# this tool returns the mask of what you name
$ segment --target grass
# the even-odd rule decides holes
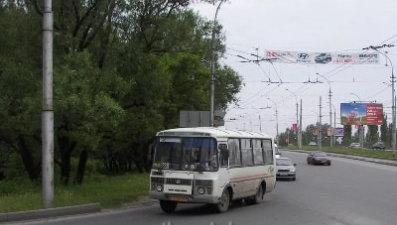
[[[395,160],[397,159],[393,157],[393,152],[391,151],[381,151],[377,150],[377,151],[370,149],[358,149],[343,147],[332,147],[323,146],[321,151],[332,153],[342,154],[358,156],[373,158],[391,160]],[[302,149],[310,151],[318,151],[320,147],[316,146],[303,146]],[[289,150],[297,150],[297,147],[293,146],[289,146]]]
[[[147,195],[149,188],[149,174],[129,174],[120,176],[97,176],[86,181],[81,185],[70,185],[66,187],[58,184],[55,185],[54,207],[58,207],[76,205],[90,203],[100,203],[103,208],[107,208],[118,207],[135,201],[141,196]],[[35,184],[29,181],[0,181],[0,213],[42,209],[42,201],[41,188],[40,184]]]

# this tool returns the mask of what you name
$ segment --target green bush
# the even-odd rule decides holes
[[[6,165],[4,171],[5,176],[6,180],[23,180],[28,179],[28,175],[24,166],[22,159],[20,155],[14,152],[10,154],[5,165]]]

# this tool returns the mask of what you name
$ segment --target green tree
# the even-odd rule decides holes
[[[344,132],[343,141],[342,143],[345,145],[349,145],[352,141],[352,126],[350,125],[343,125]]]
[[[378,125],[368,125],[368,129],[366,137],[366,141],[371,145],[378,141],[379,141],[380,136],[379,135],[379,129]]]
[[[386,144],[390,143],[389,142],[388,135],[388,131],[387,127],[388,127],[387,119],[387,115],[384,111],[383,116],[383,123],[380,127],[380,133],[381,131],[380,137],[381,141],[385,143]]]
[[[1,48],[0,55],[0,78],[2,82],[0,84],[0,139],[5,148],[17,153],[20,155],[29,178],[33,181],[39,180],[40,172],[40,156],[37,151],[40,145],[40,133],[39,129],[40,113],[40,107],[36,108],[34,104],[35,100],[41,93],[40,83],[41,77],[39,65],[41,65],[40,50],[41,42],[40,29],[31,29],[36,26],[40,26],[40,21],[35,15],[28,12],[15,1],[8,1],[1,4],[0,17],[0,29],[7,32],[1,32],[0,37]]]

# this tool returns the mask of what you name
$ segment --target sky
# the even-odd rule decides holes
[[[319,121],[321,116],[321,123],[330,123],[329,90],[331,88],[331,110],[336,112],[336,127],[342,127],[340,120],[340,104],[354,101],[382,103],[386,114],[391,122],[392,100],[392,88],[391,81],[392,67],[386,57],[380,55],[378,64],[326,64],[285,63],[277,62],[271,64],[267,62],[253,63],[244,63],[237,55],[250,59],[257,59],[250,54],[257,54],[261,57],[265,57],[265,50],[307,52],[328,52],[335,54],[372,53],[372,51],[363,51],[364,47],[388,44],[397,44],[397,12],[397,1],[391,0],[231,0],[222,4],[216,20],[223,26],[223,34],[226,38],[225,42],[227,51],[221,62],[231,67],[242,77],[244,85],[238,96],[240,106],[230,105],[225,117],[225,124],[227,128],[261,131],[276,136],[276,125],[280,133],[291,127],[296,121],[296,102],[300,108],[302,100],[302,129]],[[217,5],[196,3],[191,6],[197,13],[209,20],[214,20]],[[397,66],[397,47],[379,49],[387,55],[391,62]],[[303,83],[308,81],[318,83]],[[276,122],[276,107],[278,118]]]

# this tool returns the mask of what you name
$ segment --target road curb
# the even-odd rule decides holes
[[[387,160],[371,158],[359,156],[348,155],[333,153],[326,152],[327,155],[334,157],[343,158],[361,161],[370,162],[384,165],[395,166],[397,167],[397,161]],[[293,152],[304,153],[308,153],[312,151],[300,150],[284,150],[283,151]]]
[[[82,214],[95,213],[101,211],[101,207],[99,203],[91,203],[87,204],[72,206],[61,207],[45,209],[33,210],[18,212],[0,213],[0,223],[8,222],[12,222],[28,220],[42,219],[56,217],[75,215]]]

